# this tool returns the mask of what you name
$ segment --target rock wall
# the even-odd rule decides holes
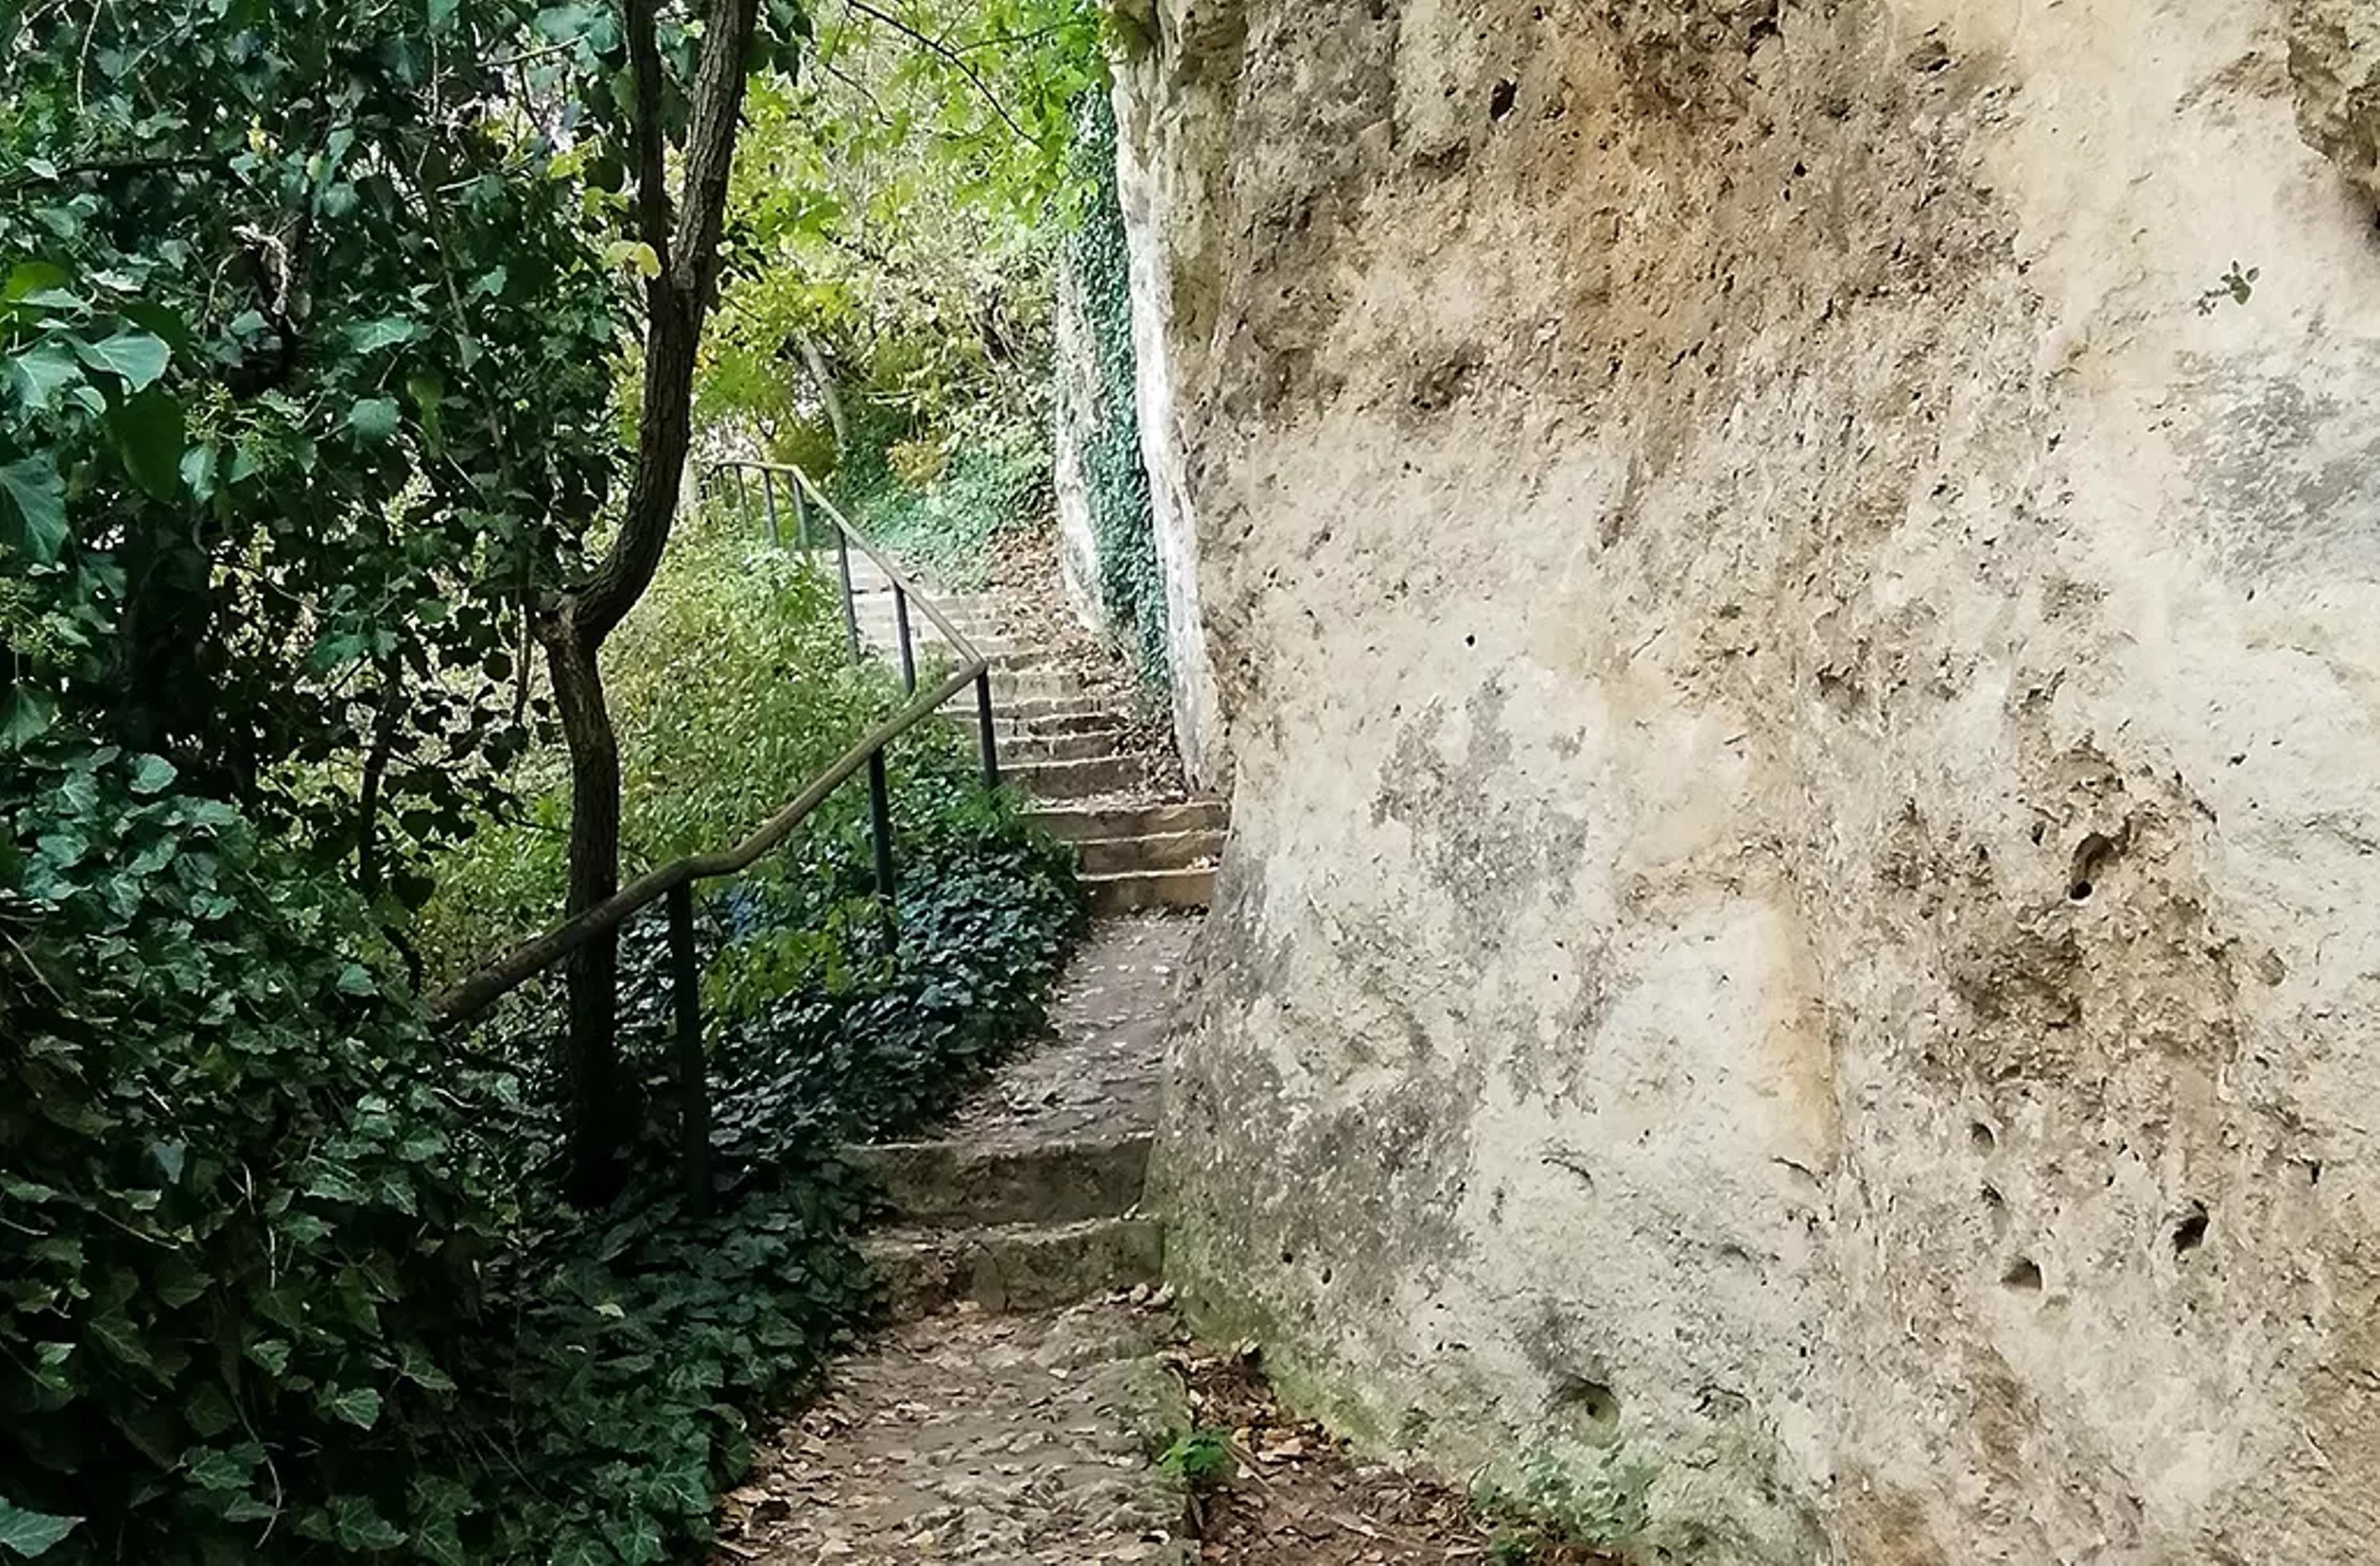
[[[1070,608],[1086,628],[1104,640],[1113,634],[1100,589],[1099,546],[1086,455],[1105,408],[1093,330],[1087,310],[1081,279],[1075,265],[1063,263],[1059,267],[1054,311],[1053,383],[1053,486],[1057,524],[1055,543],[1060,579]]]
[[[1691,1562],[2339,1563],[2370,1560],[2380,1526],[2380,249],[2374,227],[2369,6],[2362,0],[1160,0],[1121,87],[1128,211],[1147,269],[1143,409],[1165,408],[1168,512],[1193,583],[1236,822],[1195,1021],[1181,1040],[1162,1157],[1175,1269],[1209,1327],[1260,1336],[1292,1390],[1366,1440],[1526,1491],[1586,1529]]]

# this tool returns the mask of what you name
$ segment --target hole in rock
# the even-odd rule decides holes
[[[1987,1155],[1995,1150],[1997,1143],[1996,1135],[1988,1124],[1979,1120],[1971,1123],[1970,1132],[1971,1144],[1977,1153]]]
[[[2044,1281],[2040,1268],[2031,1258],[2020,1257],[2009,1267],[2002,1280],[2004,1286],[2018,1292],[2037,1293],[2042,1289]]]
[[[1509,79],[1498,81],[1491,92],[1489,109],[1491,120],[1500,121],[1509,115],[1515,105],[1517,97],[1517,83]]]
[[[2103,865],[2114,856],[2116,850],[2114,841],[2096,832],[2086,834],[2077,845],[2070,873],[2069,897],[2077,902],[2087,900],[2094,892],[2094,879]]]
[[[1617,1425],[1620,1412],[1617,1398],[1610,1386],[1591,1378],[1573,1375],[1565,1377],[1555,1388],[1550,1402],[1554,1408],[1591,1426],[1606,1429]]]
[[[2210,1217],[2202,1204],[2193,1201],[2188,1213],[2177,1223],[2172,1235],[2172,1244],[2177,1256],[2183,1256],[2200,1247],[2204,1243],[2210,1222]]]

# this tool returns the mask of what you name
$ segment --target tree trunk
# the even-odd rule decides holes
[[[848,455],[849,435],[844,406],[839,391],[825,358],[814,336],[804,332],[799,338],[799,347],[822,402],[834,437],[838,463]]]
[[[571,763],[572,814],[568,844],[567,911],[574,915],[609,900],[619,889],[621,772],[617,740],[601,682],[599,647],[590,645],[566,610],[540,629]],[[581,1205],[600,1204],[616,1193],[623,1171],[622,1153],[633,1132],[639,1106],[620,1056],[616,1028],[617,938],[610,933],[584,946],[567,961],[568,1048],[564,1064],[570,1113],[567,1195]]]
[[[661,264],[649,283],[637,468],[612,547],[587,580],[537,616],[571,762],[572,812],[566,913],[573,917],[609,899],[619,888],[621,778],[618,747],[599,671],[603,642],[650,586],[669,540],[681,494],[691,434],[692,384],[702,327],[716,285],[720,238],[759,0],[710,0],[692,91],[682,199],[674,204],[664,185],[666,155],[655,108],[662,93],[655,0],[624,0],[624,17],[638,99],[635,142],[639,225]],[[567,971],[569,1032],[565,1062],[571,1105],[569,1195],[582,1205],[600,1203],[618,1192],[638,1113],[634,1080],[621,1060],[616,1028],[617,941],[607,935],[575,953]]]

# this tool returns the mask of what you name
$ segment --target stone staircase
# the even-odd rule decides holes
[[[895,1320],[912,1320],[965,1303],[993,1313],[1043,1313],[1161,1281],[1161,1228],[1139,1210],[1156,1117],[1156,1093],[1176,974],[1185,965],[1199,911],[1208,904],[1228,822],[1220,801],[1191,797],[1135,738],[1135,698],[1128,684],[1094,685],[1059,655],[1019,639],[990,597],[943,594],[926,585],[939,609],[990,663],[1002,777],[1032,799],[1031,818],[1055,837],[1077,845],[1095,921],[1052,999],[1050,1040],[1012,1065],[936,1139],[849,1149],[852,1159],[877,1180],[898,1218],[867,1243],[870,1257],[887,1281]],[[854,553],[854,604],[863,642],[889,662],[899,660],[892,585],[872,563]],[[908,617],[921,682],[953,658],[946,639],[914,601]],[[980,719],[972,689],[953,698],[949,715],[972,736]]]
[[[995,730],[1003,778],[1038,803],[1031,816],[1053,835],[1079,845],[1094,914],[1156,909],[1204,909],[1211,899],[1215,868],[1228,824],[1220,801],[1195,798],[1156,774],[1145,754],[1130,743],[1135,722],[1129,691],[1095,687],[1048,650],[1020,644],[1006,632],[995,603],[989,597],[937,594],[936,605],[991,664]],[[897,660],[896,610],[890,582],[871,562],[856,553],[852,563],[855,602],[863,640],[887,660]],[[921,678],[951,654],[946,640],[917,604],[910,604],[910,624]],[[972,729],[978,719],[972,691],[953,698],[951,716]]]
[[[1050,1038],[1041,1050],[1009,1065],[934,1139],[847,1148],[846,1156],[877,1181],[898,1220],[865,1242],[870,1258],[887,1282],[893,1318],[907,1321],[966,1302],[987,1312],[1044,1312],[1161,1280],[1161,1227],[1140,1210],[1155,1124],[1159,1078],[1176,977],[1187,960],[1197,919],[1172,911],[1120,914],[1098,920],[1072,961],[1052,1000]]]

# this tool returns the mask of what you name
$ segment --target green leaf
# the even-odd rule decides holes
[[[178,1141],[157,1140],[150,1143],[150,1151],[169,1183],[179,1183],[186,1164],[187,1151],[186,1145]]]
[[[55,393],[79,381],[82,371],[74,356],[57,343],[42,343],[7,362],[8,382],[27,408],[36,411],[46,410]]]
[[[25,1510],[0,1497],[0,1547],[26,1559],[37,1559],[66,1537],[84,1519],[78,1517],[49,1515]]]
[[[376,1422],[382,1410],[382,1400],[379,1391],[369,1388],[336,1389],[324,1399],[324,1407],[340,1419],[361,1429],[370,1429]]]
[[[165,371],[171,354],[164,341],[149,333],[127,330],[99,343],[79,345],[79,351],[85,363],[121,377],[129,392],[140,393],[154,383]]]
[[[291,1346],[287,1341],[277,1339],[265,1339],[249,1345],[246,1351],[248,1357],[271,1375],[278,1377],[285,1371],[291,1354]]]
[[[180,462],[186,445],[184,414],[180,404],[162,390],[153,387],[127,400],[110,415],[109,423],[128,471],[140,488],[155,499],[170,500],[178,494],[181,484]]]
[[[55,700],[50,694],[17,685],[0,696],[0,749],[19,749],[47,730],[55,718]]]
[[[30,455],[0,469],[0,492],[6,495],[21,526],[20,537],[25,553],[37,564],[51,564],[56,561],[67,536],[64,486],[49,454]]]
[[[395,434],[399,425],[399,409],[396,401],[387,398],[370,398],[358,401],[351,409],[347,420],[348,427],[365,441],[376,443],[386,442]]]
[[[419,328],[412,322],[402,318],[391,317],[355,325],[348,332],[350,344],[357,353],[367,355],[413,341],[419,334]]]
[[[13,305],[30,298],[36,294],[57,289],[69,281],[69,274],[62,268],[53,263],[38,261],[28,261],[12,267],[4,287],[0,285],[0,301]]]
[[[129,785],[131,793],[147,797],[161,793],[174,783],[178,775],[177,771],[171,762],[160,756],[143,755],[135,761]]]

